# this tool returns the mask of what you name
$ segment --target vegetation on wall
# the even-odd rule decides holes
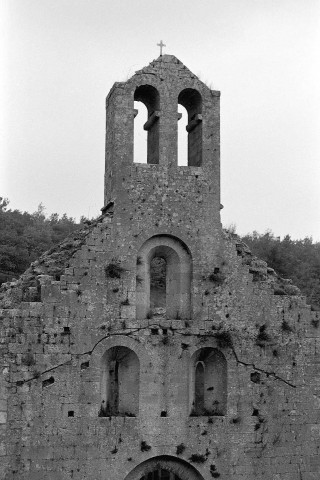
[[[16,278],[26,270],[30,264],[43,253],[62,241],[71,233],[89,220],[82,216],[79,223],[65,213],[61,217],[56,213],[46,217],[44,206],[40,203],[37,211],[32,214],[10,209],[8,200],[0,197],[0,284]],[[281,240],[270,231],[263,234],[254,231],[240,238],[251,250],[254,255],[267,262],[269,267],[273,268],[281,277],[292,279],[294,285],[298,286],[303,294],[307,297],[307,302],[312,305],[312,309],[320,309],[320,242],[313,242],[312,238],[307,237],[299,240],[293,240],[288,234]],[[160,282],[164,277],[163,273],[165,265],[159,263],[157,271],[160,275],[153,277],[157,288],[164,287]],[[223,278],[219,278],[220,273],[218,268],[211,280],[223,282]],[[112,277],[115,272],[110,264],[106,269],[106,275]],[[120,276],[119,267],[117,264],[116,274]],[[286,294],[280,291],[275,294]]]

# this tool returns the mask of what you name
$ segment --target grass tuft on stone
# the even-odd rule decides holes
[[[105,272],[106,276],[113,279],[117,279],[121,278],[121,274],[123,271],[123,269],[118,264],[114,263],[109,263],[105,268]]]

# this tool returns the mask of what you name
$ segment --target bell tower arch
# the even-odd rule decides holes
[[[111,203],[120,238],[125,238],[128,228],[144,240],[158,234],[169,234],[181,238],[192,250],[192,245],[203,258],[204,265],[216,254],[222,235],[220,216],[220,117],[219,110],[220,92],[212,90],[202,82],[175,57],[171,55],[162,55],[146,67],[138,71],[127,82],[115,83],[106,100],[105,207],[106,211]],[[134,107],[134,101],[143,103],[147,110],[147,119],[143,127],[147,132],[147,161],[134,158],[134,119],[138,112]],[[178,165],[178,122],[181,115],[177,112],[180,104],[186,109],[188,116],[186,128],[188,140],[188,158],[187,165]]]

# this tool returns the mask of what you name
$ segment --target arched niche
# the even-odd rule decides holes
[[[178,104],[182,105],[187,110],[188,116],[188,123],[186,127],[188,134],[188,166],[201,166],[202,162],[202,98],[200,93],[194,89],[188,88],[181,91],[178,97]]]
[[[143,103],[147,109],[148,115],[144,124],[143,129],[148,132],[147,135],[147,163],[152,164],[159,164],[159,128],[160,106],[160,100],[159,93],[156,88],[150,85],[139,85],[134,92],[134,101]],[[136,131],[133,138],[137,138],[137,133]],[[135,110],[135,114],[139,115],[138,110]],[[144,160],[140,160],[142,164]],[[139,161],[136,158],[135,161]]]
[[[190,365],[190,415],[195,416],[207,415],[214,416],[218,416],[225,415],[227,410],[227,362],[224,355],[220,350],[210,347],[205,347],[198,350],[192,355]]]
[[[154,457],[143,462],[137,466],[126,476],[124,480],[204,480],[203,478],[194,466],[183,460],[172,456],[160,456]]]
[[[166,235],[157,235],[147,240],[140,249],[137,256],[136,307],[136,313],[138,319],[148,318],[155,313],[151,307],[151,264],[154,258],[164,259],[166,265],[165,280],[165,301],[163,314],[168,318],[177,319],[187,319],[191,318],[191,292],[192,262],[191,255],[188,248],[182,241],[175,237]]]
[[[139,392],[140,370],[140,363],[137,354],[129,348],[124,346],[113,346],[106,351],[103,356],[101,362],[101,401],[100,416],[137,416],[139,412]]]

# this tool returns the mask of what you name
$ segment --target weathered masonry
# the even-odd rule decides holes
[[[0,478],[8,480],[205,480],[320,480],[320,357],[320,314],[312,311],[290,280],[282,279],[262,261],[254,257],[238,239],[222,230],[220,220],[219,92],[210,90],[174,56],[163,55],[123,83],[116,83],[107,97],[105,203],[99,218],[36,261],[18,280],[3,286],[1,291]],[[135,101],[144,104],[148,113],[144,124],[148,146],[145,159],[134,158]],[[187,110],[188,161],[184,167],[177,163],[179,104]]]

